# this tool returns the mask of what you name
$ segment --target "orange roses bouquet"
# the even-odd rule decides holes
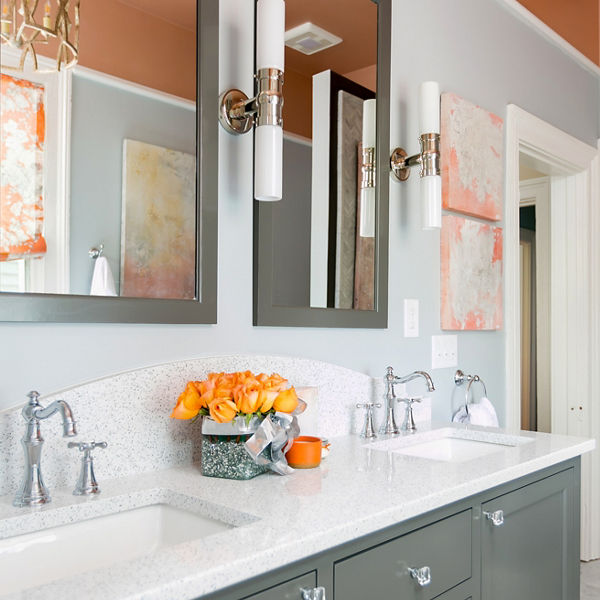
[[[268,414],[277,412],[292,413],[298,405],[299,401],[294,387],[289,387],[287,380],[277,374],[267,375],[263,373],[256,375],[249,371],[230,373],[210,373],[204,381],[189,381],[177,401],[176,405],[171,414],[171,418],[182,419],[191,419],[201,416],[210,416],[216,423],[229,423],[236,417],[245,417],[248,423],[253,417],[264,417]]]

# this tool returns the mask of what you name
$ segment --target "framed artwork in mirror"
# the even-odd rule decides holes
[[[0,321],[195,323],[216,323],[217,247],[217,180],[202,174],[217,172],[217,154],[201,150],[217,144],[217,124],[212,108],[218,93],[218,0],[181,0],[176,11],[170,3],[137,4],[109,0],[90,4],[82,15],[78,65],[55,72],[10,71],[11,76],[41,89],[44,119],[35,164],[41,172],[37,189],[17,188],[24,174],[11,167],[11,147],[2,146],[2,194],[0,206]],[[3,129],[20,122],[19,131],[25,131],[29,116],[15,113],[15,95],[3,84],[0,105]],[[30,235],[15,229],[14,207],[16,194],[36,212]],[[101,27],[110,22],[127,22],[129,28],[141,27],[139,36],[132,30],[127,37]],[[2,45],[2,65],[18,59],[18,53]],[[49,60],[39,56],[42,67]]]
[[[386,157],[389,149],[390,23],[391,1],[337,0],[326,7],[321,3],[286,0],[286,31],[302,29],[309,22],[328,32],[333,43],[323,50],[304,52],[295,36],[285,50],[285,72],[283,116],[283,199],[278,202],[254,202],[254,325],[321,327],[362,327],[383,328],[387,326],[388,201],[389,176]],[[352,15],[346,19],[337,18],[342,14]]]

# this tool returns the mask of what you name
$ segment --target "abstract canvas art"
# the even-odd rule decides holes
[[[445,330],[499,330],[502,326],[502,315],[503,311],[502,296],[503,240],[502,228],[492,226],[473,220],[451,215],[444,215],[442,221],[441,244],[441,328]]]
[[[0,90],[2,109],[0,113],[0,261],[43,256],[46,251],[46,242],[43,236],[44,216],[45,92],[44,86],[2,73],[0,77]]]
[[[482,218],[497,221],[502,218],[503,177],[503,120],[497,116],[454,94],[444,93],[441,98],[441,140],[442,192],[443,208]]]
[[[195,298],[196,229],[195,160],[193,155],[125,138],[123,157],[122,222],[121,247],[121,279],[120,296],[190,299]]]

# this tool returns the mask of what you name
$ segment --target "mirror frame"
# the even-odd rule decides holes
[[[376,124],[377,130],[376,153],[376,205],[377,209],[375,253],[375,310],[364,310],[272,305],[273,282],[273,213],[271,203],[254,201],[253,296],[253,325],[260,326],[323,327],[342,328],[387,328],[388,310],[389,194],[389,142],[391,39],[391,0],[371,0],[378,5],[377,28],[377,105]]]
[[[215,175],[218,171],[218,121],[215,108],[218,94],[219,0],[197,0],[197,97],[196,116],[197,130],[196,153],[196,211],[197,233],[196,258],[196,300],[84,296],[62,294],[14,293],[0,292],[0,322],[7,322],[120,323],[201,323],[212,324],[217,322],[217,268],[218,179]]]

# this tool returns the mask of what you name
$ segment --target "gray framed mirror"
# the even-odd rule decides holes
[[[34,233],[23,233],[21,223],[11,229],[10,220],[3,220],[0,243],[0,321],[187,323],[216,323],[217,273],[217,127],[214,108],[218,92],[218,0],[182,0],[176,3],[146,3],[112,0],[106,3],[87,3],[81,14],[79,65],[59,75],[40,75],[3,70],[1,108],[11,115],[12,90],[24,86],[37,92],[46,120],[41,152],[29,164],[25,179],[40,182],[32,195],[44,209]],[[5,216],[31,192],[18,188],[19,172],[14,177],[15,187],[4,193],[14,165],[2,152],[3,210]],[[17,131],[28,126],[17,118],[10,125]],[[11,51],[2,46],[3,66]]]
[[[287,0],[283,122],[284,134],[283,161],[283,199],[278,202],[254,202],[254,325],[277,326],[371,328],[387,328],[388,236],[390,52],[391,48],[391,0],[337,0],[328,2]],[[376,134],[374,145],[375,164],[366,152],[374,130]],[[307,32],[307,23],[317,25],[322,31]]]

